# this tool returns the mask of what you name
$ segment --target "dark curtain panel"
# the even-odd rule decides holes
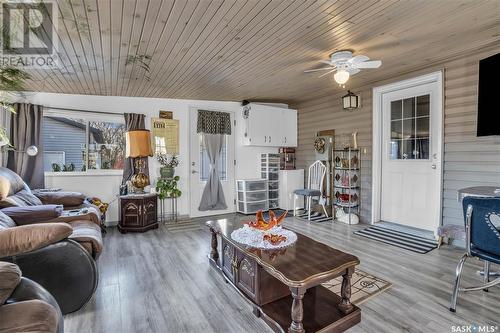
[[[8,156],[7,167],[15,172],[22,177],[25,182],[32,188],[44,188],[44,182],[43,150],[41,129],[42,125],[43,109],[42,105],[37,105],[21,103],[15,103],[14,108],[16,112],[11,117],[11,129],[10,138],[11,144],[16,151],[9,151]],[[38,154],[35,156],[30,156],[26,154],[26,150],[30,145],[35,145],[38,149]]]
[[[126,131],[145,129],[145,115],[141,114],[129,113],[124,113],[125,121]],[[135,158],[126,158],[124,164],[122,184],[125,184],[132,176],[135,172]],[[149,177],[149,172],[148,157],[143,158],[144,162],[144,173]]]

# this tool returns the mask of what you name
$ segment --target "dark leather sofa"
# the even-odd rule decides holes
[[[98,281],[98,271],[96,261],[103,248],[99,214],[97,209],[86,202],[84,197],[81,193],[67,192],[45,193],[35,195],[17,174],[6,168],[0,168],[0,227],[0,260],[14,263],[18,265],[22,271],[24,276],[40,284],[53,295],[64,314],[77,311],[89,301],[95,292]],[[66,230],[64,237],[50,238],[50,242],[46,242],[35,247],[33,243],[39,242],[44,232],[43,228],[51,225],[58,225]],[[73,216],[62,214],[63,209],[72,209],[77,208],[85,208],[86,213]],[[31,247],[19,249],[14,253],[4,250],[7,245],[19,247],[26,238]]]
[[[0,261],[0,332],[5,333],[29,333],[33,332],[46,333],[64,333],[64,324],[61,311],[56,301],[50,293],[37,283],[27,278],[21,277],[21,272],[15,264]]]

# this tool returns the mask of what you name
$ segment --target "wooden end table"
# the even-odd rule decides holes
[[[120,202],[120,220],[118,224],[118,229],[121,233],[132,232],[144,232],[151,229],[158,229],[157,202],[157,194],[149,193],[144,194],[132,194],[121,196],[119,196]]]

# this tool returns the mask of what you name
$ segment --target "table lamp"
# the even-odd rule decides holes
[[[143,188],[149,184],[149,178],[144,172],[144,161],[142,157],[153,156],[150,135],[150,130],[132,130],[126,132],[126,157],[135,158],[135,172],[131,179],[131,182],[134,187],[138,189],[139,193],[144,193]]]

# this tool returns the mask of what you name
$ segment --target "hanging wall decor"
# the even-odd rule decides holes
[[[174,119],[152,118],[151,131],[152,142],[153,150],[155,155],[160,154],[179,154],[179,120]]]

